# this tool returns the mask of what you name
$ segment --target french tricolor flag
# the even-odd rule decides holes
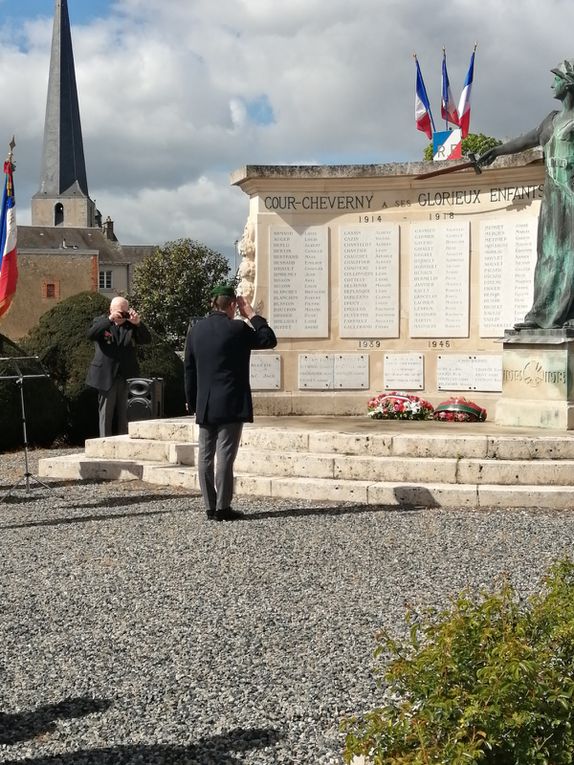
[[[2,206],[0,210],[0,316],[6,313],[11,303],[16,290],[18,276],[17,259],[17,232],[15,210],[15,203],[13,179],[13,165],[10,157],[4,164],[5,181],[2,202]]]
[[[415,117],[417,129],[425,133],[430,140],[433,134],[434,126],[430,105],[417,57],[415,54],[416,70],[415,112]]]
[[[469,67],[460,99],[458,109],[459,121],[459,125],[461,129],[461,134],[463,139],[468,135],[470,122],[471,103],[471,95],[474,71],[476,44],[471,57]]]
[[[446,51],[443,47],[442,76],[442,87],[441,110],[441,115],[445,122],[459,126],[459,115],[452,95],[447,70]]]

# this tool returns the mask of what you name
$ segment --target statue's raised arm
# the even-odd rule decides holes
[[[478,162],[482,166],[490,165],[497,157],[510,154],[514,154],[540,145],[540,139],[541,125],[539,127],[527,133],[488,150],[478,158]]]
[[[536,129],[485,152],[478,161],[481,166],[488,166],[499,156],[516,153],[537,146],[543,147],[546,173],[539,218],[537,249],[537,260],[534,278],[534,297],[532,307],[522,322],[514,326],[518,329],[574,327],[574,60],[565,60],[552,71],[555,76],[552,86],[554,97],[561,102],[562,108],[549,114]]]

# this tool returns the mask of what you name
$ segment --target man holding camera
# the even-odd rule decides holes
[[[136,354],[136,345],[151,343],[151,335],[135,310],[130,308],[127,300],[122,297],[114,297],[110,304],[109,315],[95,318],[86,336],[96,344],[94,357],[90,365],[86,380],[87,385],[98,390],[99,429],[100,437],[112,435],[112,425],[115,412],[117,415],[117,429],[119,434],[128,433],[127,412],[128,391],[127,378],[139,377],[139,367]]]

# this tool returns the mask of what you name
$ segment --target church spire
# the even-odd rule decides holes
[[[40,188],[32,203],[32,223],[38,225],[94,226],[94,204],[89,198],[80,117],[70,25],[67,0],[55,0],[55,9],[44,135]]]

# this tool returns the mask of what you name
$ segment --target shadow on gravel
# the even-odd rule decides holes
[[[238,760],[231,752],[245,752],[274,745],[281,737],[278,731],[268,728],[262,729],[235,729],[223,734],[206,737],[191,746],[153,745],[121,746],[79,751],[56,755],[5,761],[5,765],[79,765],[140,765],[240,765],[245,759]]]
[[[95,514],[84,515],[75,517],[44,519],[14,524],[0,524],[0,529],[4,530],[65,525],[95,521],[103,521],[124,518],[129,518],[148,517],[177,512],[185,513],[192,512],[189,508],[181,508],[179,509],[140,511]],[[78,508],[98,507],[97,503],[96,505],[74,505]],[[102,503],[102,506],[109,507],[112,503]],[[160,498],[171,498],[166,495]],[[157,500],[158,496],[154,498]]]
[[[165,494],[158,492],[156,493],[144,494],[128,496],[124,495],[117,497],[105,497],[95,502],[77,503],[73,504],[74,508],[92,508],[103,507],[108,508],[125,506],[133,504],[142,504],[147,502],[151,502],[182,498],[186,498],[186,495],[180,494]],[[172,512],[170,511],[161,511],[164,512]]]
[[[55,720],[75,718],[107,710],[111,705],[110,701],[80,697],[66,699],[57,704],[40,707],[33,711],[10,714],[0,712],[0,745],[10,745],[18,742],[30,740],[47,733],[53,732],[56,728]]]
[[[81,486],[99,486],[109,484],[110,482],[102,480],[88,479],[77,479],[55,480],[49,477],[42,477],[39,479],[51,489],[66,488]],[[16,485],[16,476],[12,484],[0,485],[0,496],[4,490],[6,491]],[[42,491],[43,488],[34,483],[31,483],[32,488],[38,491]]]
[[[390,513],[413,512],[420,511],[422,507],[407,505],[402,506],[390,505],[362,505],[331,506],[307,508],[292,508],[281,510],[277,510],[248,513],[240,521],[247,521],[278,518],[293,517],[298,518],[319,516],[341,516],[349,514],[380,513]]]

